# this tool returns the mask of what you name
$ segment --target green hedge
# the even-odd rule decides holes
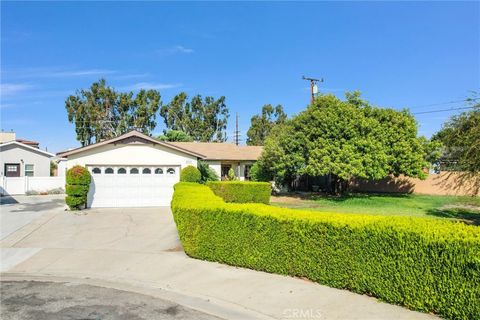
[[[184,168],[183,168],[180,173],[180,181],[185,182],[191,182],[200,183],[201,181],[201,174],[199,170],[196,167],[192,166],[188,166]]]
[[[71,196],[85,196],[87,193],[88,195],[89,187],[88,185],[66,185],[66,194],[70,195]]]
[[[91,181],[91,176],[89,171],[84,167],[77,165],[67,170],[66,177],[66,192],[67,196],[65,199],[66,203],[71,210],[79,210],[86,206],[87,200],[87,195],[89,190],[89,186]]]
[[[270,200],[271,190],[271,185],[267,182],[257,182],[235,181],[210,181],[206,183],[213,191],[216,195],[221,197],[225,202],[242,203],[263,203],[268,204]]]
[[[175,188],[172,204],[173,214],[185,252],[192,257],[269,272],[308,278],[319,283],[377,297],[390,303],[399,304],[415,310],[436,313],[450,319],[475,319],[480,313],[480,227],[438,219],[329,213],[281,208],[260,204],[236,204],[226,203],[206,186],[180,182]]]

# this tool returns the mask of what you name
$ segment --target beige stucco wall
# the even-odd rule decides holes
[[[68,157],[67,168],[70,168],[75,165],[80,165],[84,166],[89,165],[179,165],[183,168],[189,165],[197,167],[197,160],[195,156],[191,155],[165,147],[157,145],[137,144],[110,144],[72,155]]]
[[[376,181],[371,181],[359,180],[352,182],[351,186],[353,190],[363,192],[382,192],[426,194],[433,195],[459,195],[480,196],[480,175],[473,175],[468,173],[456,172],[442,172],[439,174],[429,174],[426,180],[401,176],[396,178],[392,177]]]
[[[20,176],[25,176],[25,164],[34,164],[34,177],[50,177],[50,160],[51,156],[45,154],[27,147],[23,147],[17,144],[10,144],[0,147],[0,175],[4,175],[5,165],[7,163],[11,163],[20,164]]]

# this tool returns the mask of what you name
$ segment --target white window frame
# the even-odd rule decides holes
[[[24,166],[25,172],[25,176],[33,177],[34,175],[35,169],[35,165],[33,164],[25,164]],[[27,166],[31,166],[32,168],[31,170],[27,170]],[[27,172],[31,173],[31,175],[27,174]]]

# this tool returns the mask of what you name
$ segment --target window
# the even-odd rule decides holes
[[[8,165],[6,166],[7,168],[7,172],[17,172],[17,165]]]
[[[32,164],[26,164],[25,167],[25,176],[34,176],[34,165]]]
[[[114,172],[115,171],[111,168],[107,168],[106,170],[105,168],[105,174],[113,174]]]
[[[130,174],[138,174],[139,172],[138,168],[131,168],[130,170]]]
[[[97,167],[95,168],[93,168],[92,173],[96,174],[100,174],[101,173],[101,169]]]
[[[167,174],[171,175],[175,174],[175,169],[173,168],[168,168],[167,170]]]
[[[147,168],[145,168],[142,170],[142,174],[151,174],[151,169]]]
[[[163,174],[163,170],[160,168],[156,168],[155,170],[155,174]]]
[[[117,174],[126,174],[126,169],[124,168],[120,168],[117,170]]]

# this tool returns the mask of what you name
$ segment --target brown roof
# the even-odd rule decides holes
[[[204,155],[206,160],[257,160],[261,154],[263,150],[263,146],[238,146],[234,144],[230,143],[198,142],[170,142],[170,144],[177,146],[184,149],[199,153]]]
[[[35,147],[37,147],[38,149],[39,143],[39,142],[23,139],[18,139],[14,140],[18,142],[21,143]]]
[[[149,142],[167,147],[188,154],[193,155],[199,158],[204,158],[204,155],[191,150],[185,149],[179,146],[173,145],[172,143],[160,141],[153,138],[135,130],[129,132],[114,138],[109,139],[86,146],[66,151],[61,153],[56,153],[60,157],[65,157],[99,147],[105,145],[115,143],[125,139],[138,138]]]

